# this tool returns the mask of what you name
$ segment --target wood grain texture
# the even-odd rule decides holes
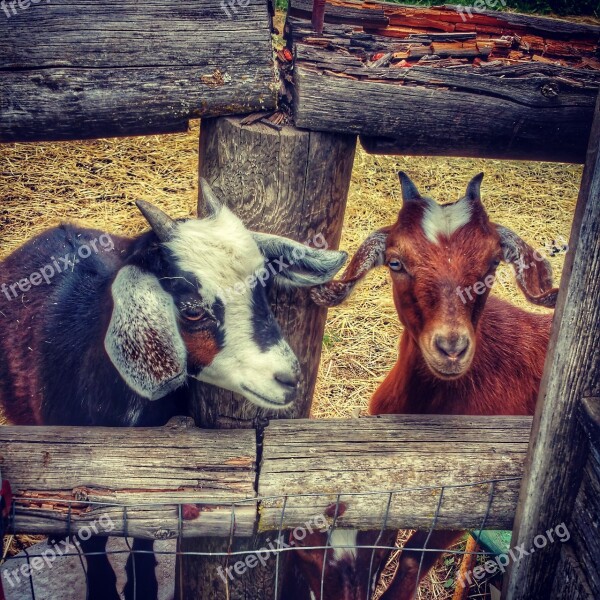
[[[421,67],[381,72],[359,65],[327,71],[324,67],[300,60],[295,67],[295,121],[297,126],[318,130],[347,132],[361,135],[361,143],[368,152],[382,154],[437,155],[584,163],[592,123],[595,99],[600,87],[600,76],[574,71],[567,80],[548,65],[525,65],[515,69],[478,69],[475,75],[471,67],[450,70]],[[551,98],[544,95],[547,89],[558,90],[557,95]],[[343,73],[352,77],[338,76],[334,73]],[[314,49],[311,56],[319,55]],[[370,79],[355,79],[364,76]]]
[[[595,598],[600,598],[600,525],[598,521],[600,513],[600,466],[596,459],[590,458],[584,470],[581,486],[575,504],[571,522],[571,532],[573,539],[572,543],[577,555],[586,582],[590,586]]]
[[[190,118],[223,114],[236,114],[275,107],[278,87],[272,60],[270,13],[266,0],[249,0],[244,7],[235,2],[232,7],[217,0],[176,0],[166,3],[155,0],[114,2],[85,0],[54,0],[50,3],[40,3],[0,21],[0,141],[60,140],[104,136],[170,132],[185,129]]]
[[[443,5],[430,8],[392,4],[383,2],[355,2],[351,0],[333,0],[327,3],[325,13],[325,23],[341,23],[359,25],[366,28],[373,27],[375,23],[385,26],[391,21],[402,23],[410,19],[423,21],[434,30],[436,25],[441,28],[443,23],[457,23],[474,27],[483,24],[509,29],[527,29],[541,35],[572,37],[585,36],[599,36],[600,29],[597,25],[575,23],[552,18],[488,10],[472,10],[471,15],[465,14],[464,20],[460,12],[465,13],[465,6]],[[289,0],[289,14],[309,19],[313,0]]]
[[[591,589],[593,598],[600,597],[600,524],[599,520],[600,510],[600,397],[583,398],[579,413],[580,422],[587,436],[589,444],[589,451],[587,463],[584,469],[582,481],[571,518],[570,529],[572,536],[571,544],[577,556],[580,567],[581,582]],[[562,575],[559,566],[555,588],[560,589]]]
[[[156,539],[165,539],[181,536],[221,535],[229,537],[232,520],[232,502],[241,502],[235,509],[235,535],[250,535],[254,527],[256,512],[254,485],[256,474],[256,448],[254,432],[210,432],[190,427],[191,420],[174,420],[162,428],[42,427],[0,426],[0,463],[3,478],[10,480],[16,501],[15,519],[11,525],[15,532],[59,535],[77,531],[105,514],[111,518],[115,527],[110,534]],[[199,504],[199,517],[183,521],[180,529],[178,503]],[[125,521],[123,505],[128,507]]]
[[[511,479],[496,484],[486,524],[490,528],[511,528],[515,509],[531,419],[515,417],[455,417],[402,415],[346,420],[272,422],[265,433],[259,492],[264,497],[260,511],[260,529],[273,529],[281,523],[284,500],[278,496],[283,490],[287,496],[282,526],[293,527],[309,521],[338,499],[348,506],[337,525],[368,530],[381,528],[391,490],[399,490],[393,496],[387,521],[389,529],[427,529],[431,526],[440,495],[439,486],[460,486],[476,484],[492,479]],[[449,487],[445,489],[436,528],[443,529],[481,528],[488,506],[490,486],[485,484],[462,487]],[[296,498],[294,494],[312,494]]]
[[[564,544],[561,549],[561,556],[556,575],[556,582],[550,600],[597,600],[598,594],[594,595],[591,589],[585,580],[581,562],[576,552],[570,544]]]
[[[285,31],[288,45],[296,51],[293,88],[295,125],[313,130],[360,134],[362,144],[368,152],[382,154],[456,156],[584,163],[600,79],[598,55],[600,28],[551,19],[485,11],[463,19],[455,7],[412,7],[373,2],[365,3],[337,0],[326,4],[326,26],[322,36],[316,36],[308,20],[310,0],[292,0]],[[388,23],[372,25],[379,19]]]
[[[576,417],[582,398],[600,396],[600,345],[597,333],[600,329],[600,186],[600,100],[599,96],[584,176],[571,236],[571,249],[565,262],[544,375],[542,380],[532,434],[532,442],[519,503],[512,545],[527,544],[539,533],[568,520],[572,514],[588,451],[583,431]],[[561,549],[554,544],[511,565],[502,598],[510,600],[550,597]]]
[[[200,504],[199,518],[183,521],[182,536],[218,536],[226,545],[231,532],[231,504],[236,503],[234,536],[249,540],[254,528],[279,529],[284,496],[288,498],[283,527],[297,527],[319,515],[340,494],[348,509],[337,525],[377,530],[390,491],[396,490],[389,517],[389,528],[406,528],[430,526],[439,495],[438,486],[466,486],[446,491],[437,527],[466,529],[482,527],[490,491],[488,480],[508,480],[497,483],[486,526],[508,528],[512,523],[532,419],[524,417],[456,417],[400,415],[341,420],[273,420],[265,429],[257,489],[266,498],[256,499],[256,439],[253,430],[213,431],[190,427],[191,420],[178,419],[160,428],[0,427],[0,463],[3,478],[10,480],[16,499],[15,532],[65,534],[70,501],[72,532],[107,513],[116,525],[111,534],[151,538],[169,538],[179,534],[176,503]],[[127,506],[127,526],[123,520],[123,506]],[[85,502],[98,504],[91,511]],[[294,496],[314,493],[312,498]]]
[[[382,4],[370,3],[367,5],[361,2],[347,3],[343,6],[331,0],[325,3],[324,18],[327,23],[342,23],[352,25],[363,25],[368,24],[374,27],[388,25],[389,19],[385,16]],[[288,3],[288,14],[301,17],[307,20],[310,20],[313,8],[313,0],[293,0]]]

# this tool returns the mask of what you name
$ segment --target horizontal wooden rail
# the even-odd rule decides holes
[[[256,443],[254,430],[205,431],[189,425],[189,420],[178,419],[161,428],[0,427],[0,464],[3,478],[10,480],[15,496],[14,516],[8,531],[57,535],[80,530],[106,515],[112,520],[111,535],[128,535],[156,539],[207,536],[250,536],[257,527],[263,530],[301,526],[324,513],[331,503],[342,502],[346,510],[335,526],[379,529],[385,520],[388,528],[420,528],[432,526],[455,529],[478,527],[511,528],[531,424],[530,418],[497,417],[384,416],[347,420],[303,420],[273,421],[265,430],[261,470],[256,494]]]
[[[14,3],[10,16],[0,15],[0,142],[74,139],[183,131],[191,118],[242,113],[275,108],[279,86],[273,64],[271,38],[271,18],[266,0],[225,3],[220,0],[171,0],[165,3],[161,0],[83,0],[73,3],[66,0],[34,3],[24,10]]]
[[[486,11],[463,19],[456,7],[421,8],[373,2],[364,3],[341,0],[326,5],[324,35],[316,36],[308,18],[309,0],[291,0],[286,30],[288,44],[295,52],[293,104],[296,125],[306,129],[358,134],[367,153],[381,154],[464,156],[468,157],[584,163],[600,81],[599,41],[600,28],[552,19]]]

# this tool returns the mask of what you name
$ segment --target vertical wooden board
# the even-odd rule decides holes
[[[310,241],[319,232],[331,247],[336,247],[339,241],[356,144],[356,136],[301,131],[289,126],[277,131],[262,124],[243,127],[237,117],[203,120],[200,141],[200,176],[205,177],[219,196],[252,230],[287,236],[301,242]],[[259,454],[262,429],[267,418],[286,418],[308,416],[319,363],[326,311],[313,304],[306,289],[287,290],[274,285],[269,294],[271,305],[285,337],[301,363],[302,377],[298,398],[291,410],[276,412],[260,409],[235,394],[199,383],[192,388],[192,411],[198,424],[213,428],[255,427],[259,430]],[[216,557],[187,556],[177,562],[177,599],[220,600],[224,597],[278,600],[273,559],[225,582],[218,568],[232,564]],[[228,550],[222,539],[184,540],[181,551],[223,552]],[[236,542],[233,549],[237,551],[268,547],[277,534],[264,533]],[[200,197],[199,215],[204,211]]]
[[[585,436],[577,418],[580,403],[585,396],[600,396],[600,345],[597,333],[600,329],[600,186],[600,99],[599,95],[584,176],[571,234],[571,248],[565,264],[544,375],[541,384],[527,464],[516,519],[512,545],[529,544],[537,534],[568,520],[573,510],[588,452]],[[527,600],[533,597],[548,598],[554,584],[560,549],[552,544],[543,551],[530,555],[511,565],[503,593],[504,600]]]
[[[560,560],[557,567],[556,574],[556,583],[549,600],[595,600],[599,597],[593,594],[585,579],[580,560],[573,548],[568,544],[562,545]]]
[[[203,121],[200,145],[200,176],[205,177],[224,201],[252,230],[286,236],[314,247],[324,240],[329,248],[336,248],[339,243],[344,212],[354,157],[356,140],[354,136],[302,131],[289,127],[277,131],[259,123],[245,128],[236,117]],[[193,394],[202,394],[203,403],[195,403],[198,407],[197,421],[204,426],[214,427],[218,424],[232,426],[251,426],[257,419],[278,417],[290,418],[308,416],[318,368],[326,311],[312,302],[307,289],[288,289],[275,285],[270,292],[271,304],[286,339],[300,360],[303,376],[299,397],[293,408],[283,413],[260,409],[233,394],[210,386],[199,384]],[[204,208],[200,200],[199,214]]]
[[[585,468],[582,482],[572,515],[572,527],[573,545],[576,551],[583,572],[596,598],[600,598],[600,472],[590,459]]]

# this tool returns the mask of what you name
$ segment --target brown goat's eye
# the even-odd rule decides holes
[[[403,271],[404,269],[403,265],[401,261],[397,259],[391,259],[388,263],[389,268],[394,271],[399,272]]]

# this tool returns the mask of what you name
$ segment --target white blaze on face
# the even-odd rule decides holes
[[[467,200],[464,198],[454,204],[444,205],[440,205],[429,199],[423,216],[422,225],[423,230],[428,240],[433,243],[437,243],[440,236],[450,237],[456,231],[469,222],[471,218],[471,207]]]
[[[357,555],[357,551],[356,547],[358,530],[348,529],[335,529],[331,535],[330,544],[333,549],[333,557],[335,561],[340,561],[344,559],[355,560]]]
[[[178,224],[174,238],[165,245],[172,251],[180,269],[194,274],[200,283],[199,293],[207,303],[221,302],[224,309],[224,345],[212,362],[198,374],[189,373],[200,380],[241,394],[257,405],[270,408],[282,407],[289,403],[289,391],[274,379],[276,374],[295,372],[297,368],[297,359],[283,338],[267,349],[262,351],[256,339],[253,317],[255,310],[251,279],[264,265],[264,258],[251,234],[239,219],[227,207],[222,207],[215,217],[201,220],[192,219]]]

